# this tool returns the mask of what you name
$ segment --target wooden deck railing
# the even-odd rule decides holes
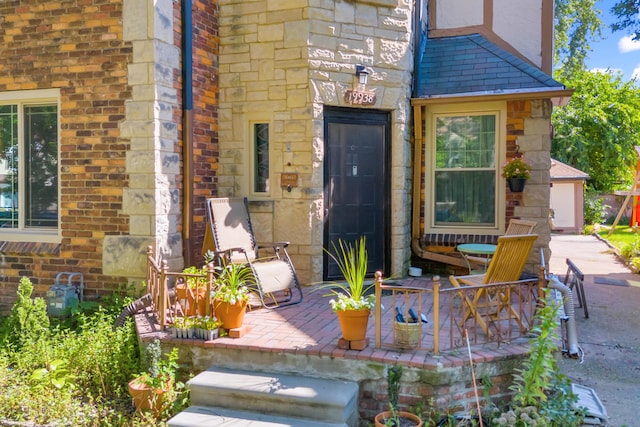
[[[150,245],[147,252],[147,293],[151,295],[153,307],[158,319],[161,331],[178,316],[187,313],[190,306],[204,306],[204,311],[199,314],[205,316],[213,316],[212,307],[210,297],[214,282],[214,272],[213,265],[209,265],[205,274],[195,274],[170,272],[166,260],[158,261]],[[204,295],[197,292],[192,292],[192,299],[186,300],[179,300],[176,295],[176,284],[187,284],[188,279],[206,279]]]
[[[435,275],[431,285],[426,287],[411,287],[384,283],[380,274],[376,274],[376,287],[375,344],[376,348],[388,347],[403,349],[422,349],[438,354],[442,351],[461,348],[466,345],[466,329],[471,344],[504,343],[525,335],[531,330],[536,309],[542,298],[542,289],[544,285],[544,276],[541,272],[538,278],[532,278],[511,283],[501,283],[486,285],[444,289],[439,277]],[[417,323],[408,323],[410,308],[418,319]],[[406,319],[404,324],[395,321],[396,310]],[[407,334],[414,334],[408,340]],[[426,322],[421,320],[424,315]]]

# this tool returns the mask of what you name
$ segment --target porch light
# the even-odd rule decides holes
[[[363,85],[367,84],[369,72],[368,73],[365,69],[365,65],[357,64],[355,74],[358,78],[358,80],[359,84]]]

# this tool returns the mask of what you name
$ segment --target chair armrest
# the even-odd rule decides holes
[[[257,244],[256,246],[258,249],[263,248],[276,248],[281,247],[286,248],[289,244],[290,242],[286,241],[288,242],[282,241],[284,242],[261,243]]]

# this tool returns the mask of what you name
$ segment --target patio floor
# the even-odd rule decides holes
[[[196,339],[181,339],[173,337],[169,331],[160,331],[155,315],[149,309],[136,315],[136,325],[140,339],[145,342],[159,337],[163,344],[169,345],[191,346],[202,350],[231,349],[246,352],[272,353],[337,358],[359,361],[371,361],[385,364],[396,363],[423,369],[432,369],[469,365],[469,356],[465,344],[453,349],[448,345],[436,356],[433,351],[433,322],[428,304],[423,304],[422,309],[431,323],[423,324],[421,348],[401,349],[393,346],[393,335],[392,324],[395,313],[391,296],[384,296],[382,300],[384,307],[382,318],[382,348],[375,349],[375,323],[373,314],[369,320],[367,336],[370,344],[363,350],[345,350],[337,347],[341,334],[337,317],[330,308],[324,291],[311,292],[311,288],[303,288],[304,300],[299,304],[272,310],[260,308],[247,312],[244,321],[248,331],[239,338],[221,337],[211,341]],[[521,356],[527,352],[527,340],[523,337],[506,342],[472,345],[474,363],[491,362],[495,360]],[[427,289],[432,285],[431,279],[424,277],[399,279],[396,284]],[[449,315],[441,312],[439,324],[444,332],[449,326]],[[470,330],[469,335],[475,335],[479,333]]]

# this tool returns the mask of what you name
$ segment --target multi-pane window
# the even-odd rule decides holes
[[[498,126],[499,116],[498,112],[480,112],[457,114],[434,114],[431,122],[434,128],[432,134],[435,141],[431,150],[432,165],[430,178],[432,193],[430,210],[431,226],[435,229],[495,229],[499,226],[498,222],[497,183],[498,172],[499,132]]]
[[[269,123],[255,123],[253,126],[253,133],[254,137],[253,146],[253,156],[254,160],[253,171],[253,193],[269,193]]]
[[[0,105],[0,227],[7,231],[12,229],[19,231],[57,229],[59,217],[58,206],[59,193],[58,176],[58,107],[55,101],[40,102],[24,100],[12,102],[3,101]]]

